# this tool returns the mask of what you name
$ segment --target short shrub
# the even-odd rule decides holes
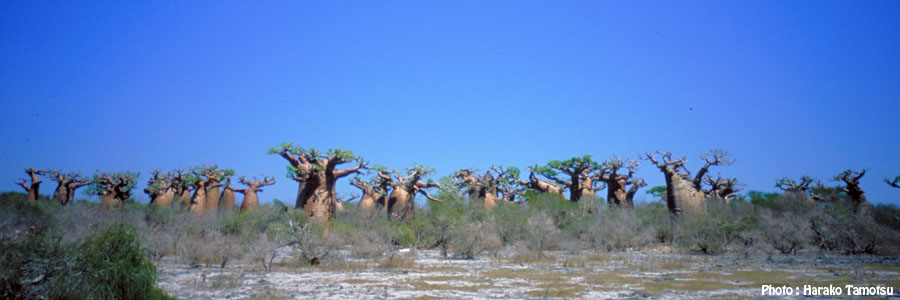
[[[87,238],[78,248],[78,254],[71,260],[75,263],[69,268],[62,270],[62,274],[53,278],[51,282],[50,297],[60,299],[169,299],[160,289],[155,287],[157,277],[155,266],[144,257],[134,228],[126,225],[114,225],[106,228],[103,232]]]

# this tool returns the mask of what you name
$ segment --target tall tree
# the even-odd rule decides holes
[[[222,193],[219,201],[218,210],[223,211],[229,212],[234,211],[235,207],[235,192],[234,188],[231,184],[231,176],[228,176],[223,184],[222,189]]]
[[[256,211],[259,205],[258,192],[262,192],[262,187],[275,184],[275,179],[272,177],[264,177],[264,181],[259,181],[255,177],[253,181],[247,181],[243,176],[239,177],[239,182],[247,186],[247,188],[241,189],[234,189],[235,192],[245,194],[241,204],[241,212]]]
[[[691,173],[685,166],[686,158],[672,159],[671,153],[665,152],[658,152],[662,159],[658,160],[649,152],[645,153],[645,159],[649,160],[656,165],[665,176],[666,184],[666,195],[667,205],[670,211],[674,214],[679,214],[686,211],[702,214],[706,213],[706,205],[705,201],[706,193],[702,188],[703,180],[708,172],[710,167],[720,165],[729,165],[734,162],[730,158],[730,154],[722,150],[714,149],[700,156],[706,162],[691,179]]]
[[[172,188],[174,188],[175,200],[177,207],[187,209],[189,208],[193,187],[191,180],[185,180],[192,176],[192,171],[186,171],[182,168],[178,168],[169,173]]]
[[[707,197],[723,200],[726,204],[730,203],[730,200],[736,196],[737,193],[744,189],[738,182],[736,178],[724,178],[720,175],[715,178],[707,175],[705,178],[705,182],[708,187],[705,191]]]
[[[785,192],[793,194],[796,196],[806,200],[810,202],[814,202],[817,198],[815,195],[811,195],[812,190],[811,185],[817,181],[813,178],[808,176],[802,176],[799,183],[792,179],[786,177],[776,180],[775,186]]]
[[[633,207],[633,196],[640,188],[646,185],[641,178],[633,177],[639,162],[614,156],[601,164],[600,172],[595,175],[596,180],[604,182],[607,188],[607,200],[609,205],[615,205],[621,208],[629,209]]]
[[[147,187],[143,190],[150,198],[150,203],[163,207],[168,207],[175,197],[175,188],[173,185],[173,178],[171,173],[164,174],[158,169],[151,171],[152,176],[148,182]]]
[[[859,180],[864,176],[867,170],[856,171],[847,169],[833,178],[833,181],[842,181],[846,185],[841,188],[843,192],[847,194],[855,212],[865,213],[868,203],[864,191],[860,186]]]
[[[218,195],[214,196],[215,205],[208,204],[213,201],[209,196],[210,189],[219,187],[226,176],[232,175],[233,171],[229,169],[219,169],[217,165],[211,166],[206,166],[196,167],[191,170],[191,175],[183,179],[184,182],[192,187],[194,192],[190,199],[189,210],[196,215],[201,215],[212,209],[216,209],[218,204]],[[218,188],[214,191],[218,194]]]
[[[360,211],[367,216],[370,217],[376,212],[379,206],[380,206],[386,209],[387,198],[391,182],[390,180],[385,180],[379,176],[367,181],[364,181],[358,176],[352,179],[350,184],[360,189],[362,193],[359,204]],[[389,174],[381,169],[380,174],[389,178]]]
[[[590,155],[585,155],[581,157],[576,157],[566,160],[555,160],[548,162],[545,166],[538,169],[539,174],[556,182],[561,186],[568,187],[570,196],[569,201],[579,201],[585,196],[594,197],[596,192],[606,187],[596,180],[595,174],[600,168],[600,164],[592,159]]]
[[[424,177],[432,173],[435,170],[418,165],[407,169],[407,176],[402,177],[396,173],[391,181],[392,190],[388,198],[388,202],[387,207],[388,217],[395,216],[407,222],[413,218],[415,213],[415,203],[414,198],[416,194],[420,194],[430,200],[440,202],[428,194],[426,189],[431,188],[442,188],[439,184],[430,180],[427,182],[420,182]],[[379,176],[383,175],[379,172]]]
[[[42,169],[26,168],[25,171],[29,176],[31,180],[29,185],[25,178],[21,178],[16,183],[21,186],[25,189],[27,193],[26,200],[30,202],[35,202],[39,197],[39,187],[42,182],[36,175],[44,175],[44,170]]]
[[[365,168],[367,163],[360,157],[355,155],[350,151],[339,149],[331,149],[324,154],[313,148],[307,149],[287,143],[283,143],[278,147],[269,149],[267,153],[272,154],[277,154],[288,161],[288,177],[299,182],[298,194],[295,206],[299,208],[303,208],[307,215],[313,220],[324,222],[330,220],[336,210],[336,197],[335,184],[337,180]],[[356,166],[341,170],[337,169],[337,166],[348,163],[356,163]]]
[[[535,191],[539,193],[547,193],[558,194],[564,197],[566,196],[561,193],[566,187],[561,187],[555,183],[538,178],[534,173],[540,168],[536,165],[528,167],[529,173],[528,182],[520,179],[516,179],[515,183],[521,186]]]
[[[93,178],[92,183],[89,187],[89,193],[101,196],[101,208],[106,209],[114,207],[119,207],[123,205],[125,200],[131,197],[131,192],[135,186],[139,173],[133,172],[123,172],[109,173],[101,171],[97,171]]]
[[[58,185],[54,193],[54,199],[63,206],[67,205],[73,201],[74,199],[75,190],[79,188],[90,184],[90,181],[81,177],[81,175],[75,172],[63,173],[58,170],[48,170],[45,174],[58,183]]]

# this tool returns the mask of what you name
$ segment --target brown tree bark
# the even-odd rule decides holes
[[[434,187],[441,188],[439,184],[435,183],[428,183],[420,182],[421,178],[434,171],[420,166],[407,169],[408,176],[402,177],[396,174],[392,181],[392,190],[388,198],[388,203],[387,208],[388,214],[388,218],[396,217],[406,222],[410,222],[414,216],[415,212],[415,207],[414,198],[416,194],[421,194],[431,201],[441,202],[434,198],[427,193],[426,189]]]
[[[562,192],[563,189],[557,184],[552,182],[539,179],[535,174],[535,168],[537,168],[533,166],[528,168],[530,169],[529,179],[528,181],[520,180],[515,181],[520,185],[532,189],[540,193],[550,193],[557,194],[561,195],[564,199],[568,200]]]
[[[110,208],[123,206],[125,200],[129,198],[134,185],[134,181],[138,178],[139,174],[130,172],[108,173],[100,171],[94,175],[94,180],[93,193],[101,196],[101,209],[105,210]]]
[[[378,205],[385,205],[387,200],[386,190],[379,187],[380,184],[375,184],[377,183],[363,181],[356,176],[351,182],[352,185],[360,189],[362,193],[358,207],[361,212],[367,217],[372,217],[377,210]]]
[[[328,222],[336,212],[336,197],[335,184],[337,180],[352,174],[365,167],[366,163],[359,157],[355,156],[350,152],[338,149],[329,151],[328,156],[311,149],[307,150],[299,147],[294,147],[290,144],[284,144],[277,148],[270,149],[269,153],[278,154],[289,162],[289,168],[294,174],[292,178],[301,183],[295,207],[302,208],[310,219],[319,222]],[[358,162],[357,166],[342,170],[338,170],[336,166],[351,162]]]
[[[235,192],[231,184],[231,179],[227,178],[226,182],[222,188],[222,193],[220,198],[218,207],[219,211],[223,211],[230,212],[235,210]]]
[[[839,181],[843,181],[845,185],[842,190],[849,198],[853,207],[854,212],[865,214],[866,213],[869,205],[866,198],[864,190],[860,187],[859,182],[860,178],[864,176],[867,170],[863,169],[862,171],[847,170],[836,176],[833,180]]]
[[[170,206],[175,196],[175,189],[172,182],[173,181],[172,174],[162,174],[160,170],[153,170],[151,173],[153,177],[148,181],[148,187],[143,191],[148,194],[150,198],[150,203],[162,207],[168,207]]]
[[[694,177],[690,179],[690,173],[685,166],[686,159],[683,157],[674,161],[669,153],[658,152],[661,156],[661,161],[657,161],[651,153],[645,153],[646,158],[656,165],[665,176],[667,189],[666,199],[669,210],[676,215],[686,212],[697,214],[705,214],[707,209],[705,200],[706,194],[702,188],[702,181],[711,166],[718,165],[728,165],[733,162],[725,158],[729,155],[725,152],[717,149],[701,155],[706,162]]]
[[[248,181],[242,176],[238,179],[241,183],[247,186],[247,188],[241,189],[234,189],[235,192],[244,194],[244,198],[241,204],[240,212],[248,212],[257,210],[259,205],[259,199],[257,193],[262,191],[261,187],[271,185],[275,183],[274,177],[265,177],[263,181],[256,180]]]
[[[643,180],[634,177],[635,170],[640,163],[614,156],[603,163],[599,173],[594,178],[605,183],[607,188],[607,201],[610,206],[614,205],[620,208],[630,209],[633,205],[632,201],[633,195],[643,185],[635,185],[639,182],[643,182]],[[620,169],[627,169],[626,173],[620,173]],[[629,184],[633,190],[629,189]]]
[[[24,170],[29,176],[31,180],[29,185],[24,178],[21,178],[19,182],[15,182],[21,186],[25,189],[27,194],[26,199],[29,202],[36,202],[40,195],[39,192],[39,187],[42,182],[36,175],[43,175],[45,171],[43,169],[37,170],[32,168],[28,168]]]
[[[58,202],[61,205],[65,206],[72,202],[74,199],[75,190],[86,185],[90,184],[90,181],[83,179],[79,174],[74,172],[66,174],[53,170],[45,172],[50,176],[52,180],[56,181],[58,185],[54,193],[54,200]]]

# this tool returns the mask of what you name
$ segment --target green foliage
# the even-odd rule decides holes
[[[51,297],[56,298],[87,299],[164,299],[171,298],[155,287],[156,281],[156,270],[154,265],[144,257],[135,229],[126,225],[112,225],[99,234],[89,237],[78,249],[78,255],[74,260],[73,267],[65,269],[62,275],[54,278],[52,282]]]
[[[136,181],[140,174],[139,172],[134,172],[127,171],[123,172],[94,174],[90,185],[87,186],[86,192],[95,195],[104,195],[116,192],[121,192],[127,195],[134,188],[137,183]]]
[[[655,198],[660,201],[665,201],[667,196],[667,187],[665,186],[655,186],[647,190],[647,193]]]
[[[29,232],[14,236],[0,236],[0,298],[9,299],[172,299],[156,286],[156,268],[144,256],[134,228],[122,225],[113,225],[90,237],[72,250],[61,247],[59,234],[52,232],[41,233]]]
[[[760,222],[754,216],[742,216],[729,207],[714,199],[707,202],[708,210],[706,214],[700,215],[683,214],[678,221],[676,243],[688,249],[696,249],[705,254],[723,254],[732,242],[748,243],[746,236],[760,231]]]
[[[287,165],[287,178],[294,178],[300,176],[307,176],[309,171],[317,174],[326,171],[326,167],[322,166],[315,162],[327,160],[333,166],[353,162],[357,162],[364,165],[369,164],[363,157],[355,155],[351,151],[342,149],[330,149],[324,154],[314,148],[304,148],[300,146],[295,146],[291,143],[283,143],[278,147],[273,147],[267,150],[267,154],[275,154],[289,156],[293,156],[301,161],[309,161],[311,164],[309,169],[301,168],[291,165]]]
[[[781,195],[778,193],[770,193],[758,191],[749,191],[746,196],[750,197],[750,203],[759,207],[772,208],[776,207],[778,204],[775,200]]]

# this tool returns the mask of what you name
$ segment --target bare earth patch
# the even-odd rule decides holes
[[[252,264],[242,264],[219,268],[196,268],[166,260],[159,264],[160,287],[172,295],[184,299],[315,299],[456,298],[471,299],[494,298],[518,299],[527,298],[602,298],[705,299],[760,297],[760,287],[764,284],[799,286],[806,284],[817,286],[837,285],[890,286],[900,290],[900,258],[873,256],[826,256],[802,255],[761,258],[743,258],[727,256],[707,256],[654,252],[592,253],[550,253],[528,256],[501,253],[497,257],[468,260],[441,259],[437,250],[418,250],[396,256],[394,261],[343,258],[338,264],[320,267],[294,267],[289,250],[269,273]]]

